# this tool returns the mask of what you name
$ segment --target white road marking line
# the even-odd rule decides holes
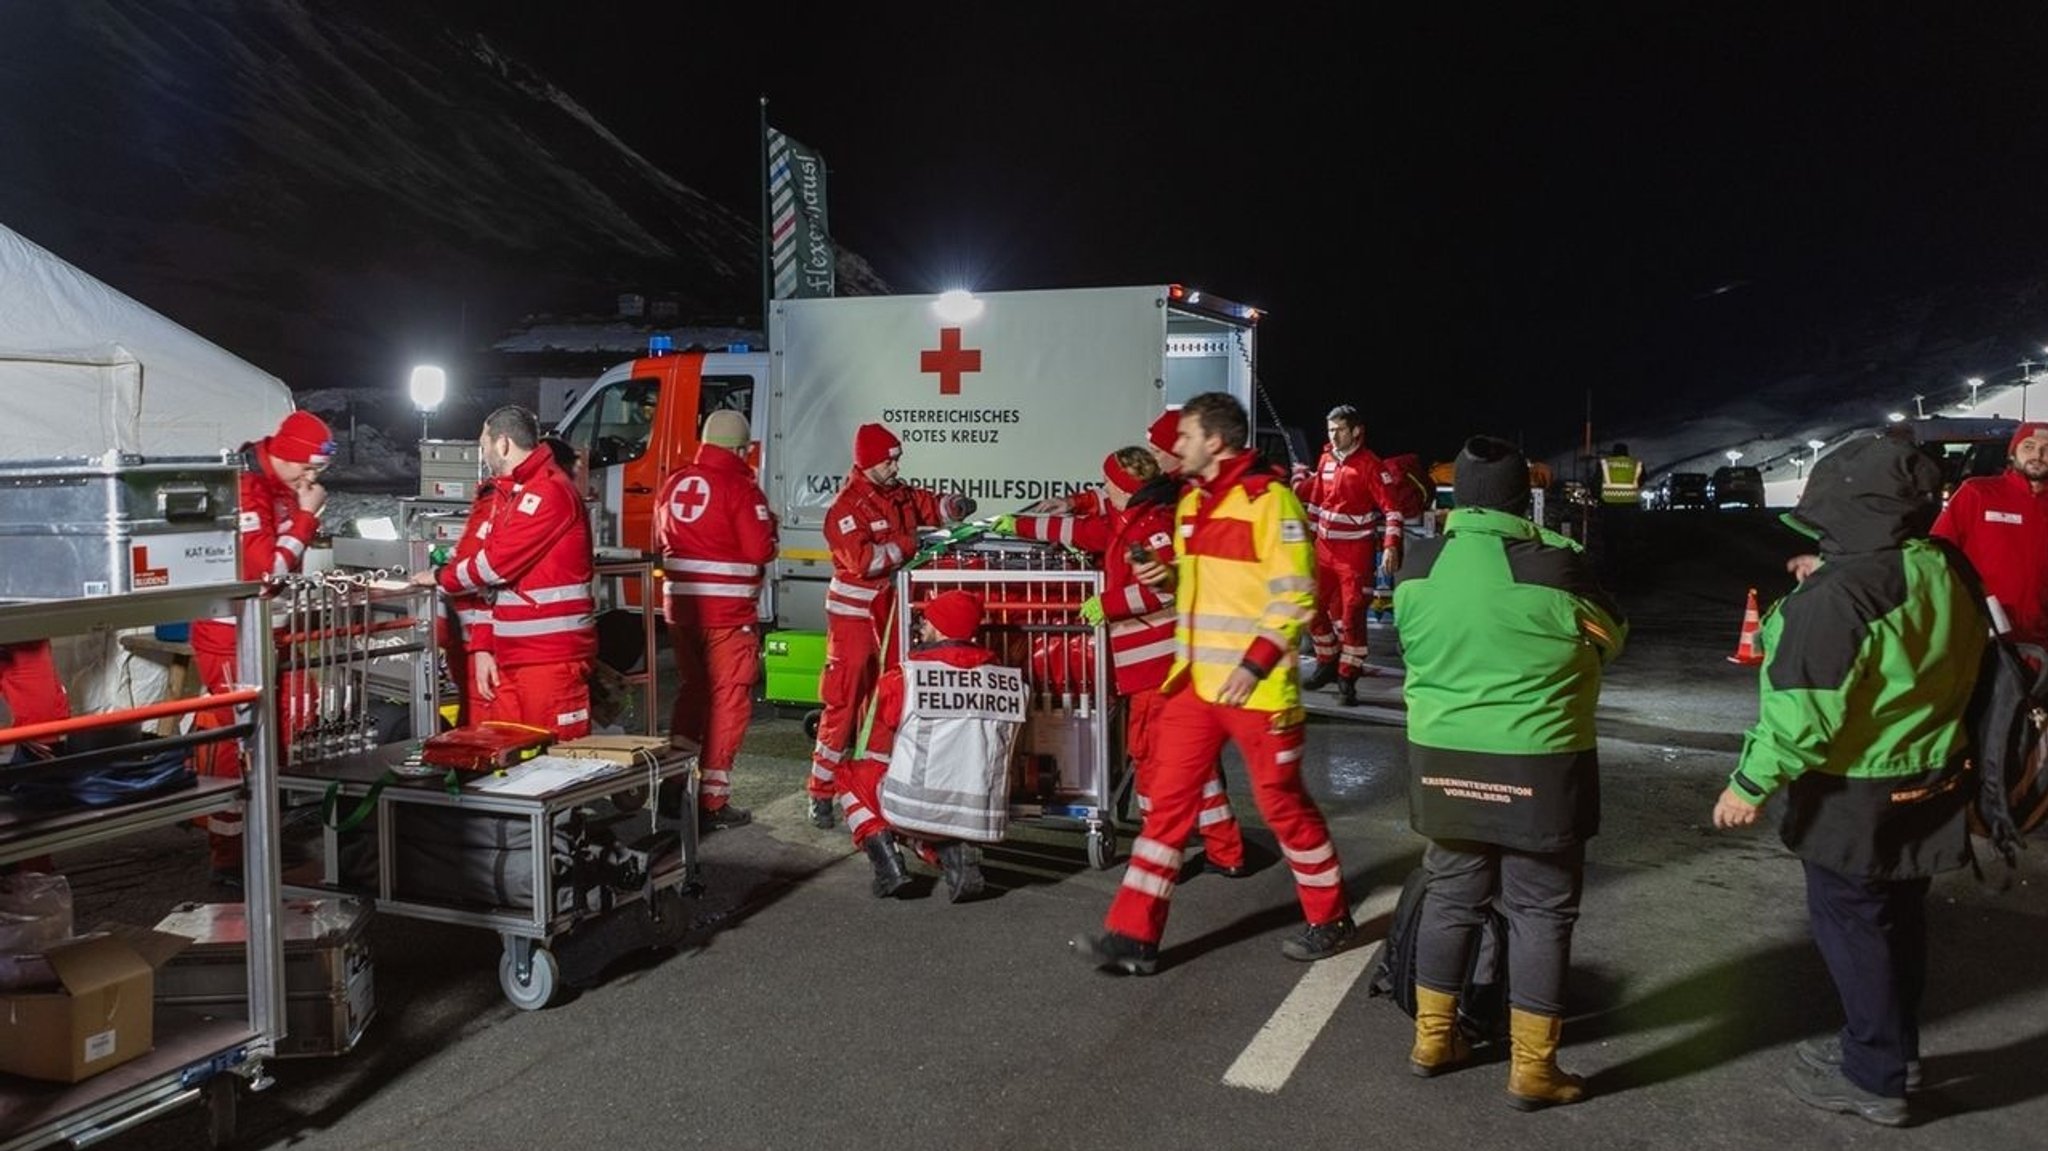
[[[1223,1075],[1222,1084],[1272,1094],[1279,1092],[1353,984],[1374,965],[1384,944],[1376,942],[1312,964],[1297,985]],[[1399,897],[1399,888],[1390,888],[1367,898],[1356,907],[1352,918],[1361,923],[1390,913]]]

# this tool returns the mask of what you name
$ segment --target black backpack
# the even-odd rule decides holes
[[[1459,1026],[1469,1042],[1482,1043],[1505,1037],[1507,1030],[1507,923],[1497,905],[1488,903],[1458,1001]],[[1426,871],[1417,865],[1405,879],[1377,965],[1367,988],[1370,996],[1387,996],[1410,1017],[1415,1015],[1415,965],[1417,933],[1426,892]]]
[[[2009,866],[2017,867],[2017,852],[2024,847],[2023,837],[2048,817],[2048,773],[2043,770],[2048,754],[2048,653],[2037,646],[1995,637],[1986,647],[1965,716],[1972,742],[1977,789],[1970,810],[1971,832],[1988,838]],[[1937,539],[1964,584],[1971,590],[1987,620],[1992,618],[1980,577],[1963,553],[1945,540]]]

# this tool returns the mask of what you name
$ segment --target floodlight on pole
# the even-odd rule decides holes
[[[1811,450],[1813,454],[1811,462],[1817,464],[1821,449],[1826,446],[1824,441],[1819,439],[1811,439],[1806,442],[1806,446]]]
[[[1895,423],[1904,422],[1907,418],[1903,412],[1894,411],[1887,414],[1888,421]]]
[[[447,390],[446,372],[438,366],[421,365],[413,368],[410,375],[409,388],[411,399],[420,415],[422,425],[421,440],[429,439],[430,417],[445,399]]]
[[[1730,465],[1732,465],[1744,455],[1740,450],[1733,449],[1729,449],[1724,452],[1724,455]]]
[[[1912,398],[1915,404],[1916,410],[1916,418],[1922,419],[1926,418],[1924,410],[1923,402],[1926,397],[1922,394],[1915,394]]]
[[[1977,404],[1979,391],[1984,381],[1977,377],[1972,377],[1965,380],[1971,391],[1970,400],[1970,407],[1974,410]]]

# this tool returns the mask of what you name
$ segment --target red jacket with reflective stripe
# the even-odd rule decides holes
[[[1316,471],[1294,487],[1310,517],[1316,535],[1316,556],[1319,562],[1356,568],[1370,565],[1376,536],[1388,544],[1399,540],[1403,519],[1384,483],[1390,476],[1375,453],[1361,446],[1340,460],[1326,443]]]
[[[1175,614],[1172,595],[1135,581],[1128,552],[1133,543],[1142,544],[1167,566],[1175,563],[1174,508],[1171,503],[1133,502],[1123,510],[1083,516],[1018,516],[1015,527],[1020,537],[1062,542],[1100,556],[1104,580],[1101,594],[1117,691],[1126,696],[1161,686],[1173,661]],[[1170,500],[1179,489],[1178,481],[1170,481],[1164,492]]]
[[[494,651],[490,597],[484,591],[466,594],[450,594],[447,598],[463,628],[464,643],[470,653]],[[449,563],[455,563],[474,555],[489,532],[501,481],[494,477],[482,480],[478,485],[464,529],[451,554]]]
[[[269,438],[242,446],[244,470],[239,475],[240,580],[259,581],[274,576],[300,571],[308,544],[318,530],[320,517],[299,507],[297,490],[270,472]],[[190,639],[196,650],[232,655],[236,649],[235,627],[231,619],[204,619],[193,621]]]
[[[666,619],[671,623],[694,627],[725,628],[756,623],[764,567],[775,555],[778,541],[777,528],[767,502],[744,459],[727,448],[700,443],[693,463],[671,474],[656,500],[654,537],[663,556]]]
[[[872,483],[861,469],[854,469],[828,511],[823,528],[835,571],[826,596],[827,615],[873,617],[878,597],[886,601],[894,572],[917,552],[917,528],[943,523],[935,493],[900,482],[885,488]]]
[[[499,494],[486,523],[478,529],[479,545],[473,554],[443,566],[438,577],[442,590],[453,595],[487,591],[492,601],[492,646],[501,667],[589,659],[595,655],[593,560],[587,515],[580,495],[546,450],[538,450],[519,463],[509,477],[498,477]]]

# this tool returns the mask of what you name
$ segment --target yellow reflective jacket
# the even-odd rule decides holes
[[[1178,537],[1176,657],[1161,690],[1170,692],[1190,683],[1200,698],[1214,702],[1231,671],[1243,665],[1261,677],[1245,708],[1294,712],[1301,706],[1297,654],[1300,632],[1313,615],[1315,596],[1313,546],[1303,505],[1282,479],[1249,454],[1225,459],[1215,480],[1191,483],[1182,494],[1175,517]]]

